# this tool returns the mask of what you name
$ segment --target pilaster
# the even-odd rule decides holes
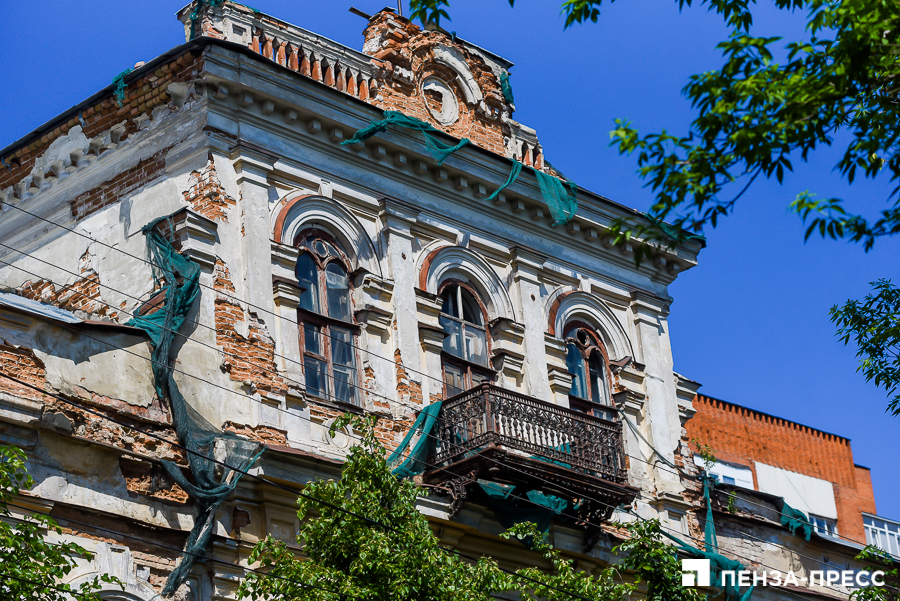
[[[542,255],[520,247],[514,247],[511,265],[513,281],[517,294],[519,313],[525,326],[524,339],[525,358],[524,365],[526,393],[546,402],[556,402],[551,392],[549,380],[543,375],[548,373],[544,344],[544,334],[547,328],[538,274],[547,258]]]

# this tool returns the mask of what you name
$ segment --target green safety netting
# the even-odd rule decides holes
[[[533,522],[541,532],[548,533],[552,518],[564,512],[569,503],[564,499],[535,490],[530,490],[525,493],[526,500],[518,493],[514,496],[515,486],[478,479],[477,483],[482,491],[486,493],[491,507],[498,521],[505,530],[516,524],[524,522]]]
[[[432,431],[442,403],[438,401],[430,404],[421,411],[416,420],[399,445],[387,459],[389,465],[393,466],[393,472],[396,476],[408,478],[422,473],[425,469],[427,460],[433,448]],[[415,444],[407,455],[412,438],[418,434],[418,438]]]
[[[464,138],[456,145],[447,145],[440,141],[434,134],[442,132],[429,124],[397,111],[384,111],[382,120],[373,122],[368,126],[357,131],[352,138],[343,141],[341,145],[348,145],[362,142],[378,133],[385,132],[390,124],[410,129],[421,131],[426,140],[426,147],[440,166],[449,156],[470,142],[468,138]]]
[[[522,163],[514,160],[510,173],[506,182],[496,189],[492,194],[487,197],[486,201],[493,201],[499,194],[516,180],[520,173],[523,167]]]
[[[134,69],[129,68],[119,74],[113,79],[112,84],[114,87],[114,93],[118,106],[121,107],[124,101],[126,85],[124,82],[124,77],[131,73]]]
[[[174,427],[180,443],[190,451],[187,457],[193,481],[188,480],[175,462],[163,461],[163,466],[174,481],[197,501],[197,517],[187,540],[181,560],[166,582],[163,595],[172,594],[186,578],[196,558],[204,554],[214,529],[216,510],[235,488],[240,477],[256,460],[262,452],[261,445],[232,434],[219,431],[189,405],[179,390],[172,367],[177,351],[172,352],[176,336],[186,339],[186,335],[178,333],[199,294],[199,266],[175,250],[169,242],[155,227],[172,216],[157,218],[141,229],[147,239],[150,262],[154,265],[154,283],[165,295],[160,311],[144,314],[151,306],[145,304],[126,325],[142,328],[150,337],[152,352],[152,368],[156,392],[161,400],[168,399],[171,408]]]
[[[806,540],[810,540],[813,529],[810,521],[807,515],[800,511],[790,506],[781,497],[776,503],[776,509],[781,515],[780,523],[788,528],[793,535],[799,528],[802,532]]]
[[[509,82],[509,74],[507,71],[503,71],[500,77],[501,91],[504,98],[509,105],[514,105],[514,99],[513,92],[511,86]]]
[[[702,559],[708,559],[710,563],[711,576],[714,580],[715,586],[724,589],[727,601],[748,601],[751,596],[754,587],[750,586],[743,594],[736,582],[736,576],[737,572],[744,570],[743,564],[718,553],[718,546],[710,500],[710,490],[715,486],[715,479],[704,472],[701,478],[704,487],[703,493],[707,508],[706,521],[704,535],[705,550],[701,550],[664,531],[662,533],[675,542],[678,548],[686,554]],[[723,578],[723,571],[733,572],[735,577]]]
[[[565,224],[573,218],[577,210],[577,203],[576,194],[577,186],[571,181],[562,182],[559,178],[547,174],[539,170],[534,170],[536,175],[541,192],[550,210],[554,225]]]
[[[379,133],[385,132],[390,125],[414,129],[422,132],[426,140],[426,147],[440,166],[451,154],[471,142],[465,137],[457,144],[452,146],[443,143],[433,134],[442,132],[427,123],[397,111],[384,111],[382,120],[373,122],[368,126],[357,131],[353,137],[340,143],[346,145],[360,143]],[[572,219],[577,211],[576,186],[573,182],[567,180],[563,182],[558,178],[534,169],[542,195],[550,210],[554,226],[566,223]],[[487,198],[491,201],[517,178],[522,169],[522,164],[514,160],[508,180]]]

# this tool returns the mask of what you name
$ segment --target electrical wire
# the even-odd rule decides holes
[[[206,383],[214,386],[218,386],[218,387],[238,395],[243,396],[252,400],[255,402],[262,403],[259,400],[239,392],[231,390],[229,388],[216,385],[213,383],[201,378],[196,378]],[[121,347],[119,347],[108,342],[85,335],[87,337],[98,342],[104,343],[109,345],[113,347],[114,348],[133,354],[136,356],[149,361],[153,362],[152,360],[127,350]],[[595,524],[593,524],[587,520],[570,514],[565,514],[564,512],[560,512],[560,515],[563,515],[563,517],[568,517],[568,518],[577,520],[581,521],[587,525],[593,526],[595,527],[599,527],[599,525]],[[520,495],[511,494],[513,497],[523,501],[527,502],[536,506],[537,507],[543,507],[538,504],[532,501],[526,497],[518,496]],[[31,275],[35,277],[41,278],[38,275],[23,269],[17,266],[13,265],[10,264],[4,261],[0,260],[0,263],[3,263],[11,266],[21,270],[22,271]],[[651,463],[640,458],[625,454],[627,456],[643,461],[649,465],[653,466],[655,464],[651,464]],[[209,347],[222,353],[225,354],[224,352],[209,345],[207,345],[199,341],[194,341]],[[665,470],[677,475],[686,476],[684,477],[689,477],[689,475],[682,472],[681,474],[676,474],[678,473],[671,471],[673,470]],[[278,408],[280,411],[284,411],[286,413],[287,413],[295,418],[301,418],[298,415],[288,412],[285,411]],[[422,433],[422,434],[430,437],[434,439],[434,440],[438,440],[437,437],[433,436],[434,435],[428,434]],[[439,466],[436,466],[427,462],[422,462],[432,468],[436,468]],[[192,377],[197,377],[190,374],[177,370],[179,373],[183,373],[185,375]],[[105,305],[109,306],[111,308],[116,308],[101,301],[96,301],[98,302]],[[507,466],[498,461],[494,460],[497,463],[506,467],[510,467],[512,466]],[[360,438],[352,435],[352,433],[347,435],[353,438],[360,439]],[[793,550],[783,546],[781,547],[785,549],[793,552]],[[0,246],[3,246],[9,248],[8,246],[0,242]],[[387,400],[392,400],[385,397],[383,395],[379,395],[381,396]],[[746,534],[752,538],[752,536],[747,533],[743,533],[741,534]],[[457,474],[453,474],[453,472],[449,472],[453,475],[459,475]],[[184,336],[183,334],[179,334],[177,335]],[[764,507],[766,507],[761,505],[757,504],[755,504]],[[655,465],[659,468],[661,466]],[[544,481],[548,484],[550,482]],[[172,329],[168,331],[172,332]],[[217,330],[213,330],[217,332],[219,331]],[[599,502],[600,501],[594,500],[595,501]],[[607,504],[607,506],[611,506],[609,505]],[[756,540],[760,540],[762,539],[758,539]],[[775,546],[779,546],[781,545],[777,545]],[[40,262],[40,259],[36,259],[39,260]],[[55,282],[52,283],[56,284]],[[128,314],[127,312],[124,313]],[[728,493],[723,493],[726,494]]]
[[[269,479],[229,465],[214,458],[206,456],[190,449],[183,445],[168,440],[163,437],[105,415],[86,406],[56,394],[50,393],[38,387],[0,371],[0,377],[4,377],[15,382],[20,385],[51,397],[108,421],[141,433],[149,437],[179,448],[186,452],[231,470],[236,473],[252,478],[269,485],[298,495],[313,502],[327,506],[335,510],[396,533],[403,533],[398,529],[334,504],[309,495],[300,490],[280,484]],[[515,572],[498,565],[499,569],[507,573],[583,601],[597,601]],[[441,547],[445,551],[473,561],[478,561],[478,559],[465,554],[456,549]]]
[[[68,231],[111,249],[143,262],[155,268],[159,268],[152,261],[139,257],[121,249],[98,240],[92,237],[30,212],[17,206],[7,203],[7,206],[10,206],[22,212],[60,228]],[[293,321],[279,314],[253,304],[248,301],[243,300],[236,296],[209,286],[200,282],[200,285],[217,293],[233,300],[240,304],[244,304],[274,316],[300,328],[305,329],[306,325],[300,322]],[[404,369],[405,371],[415,373],[422,376],[443,384],[443,380],[421,371],[405,366],[400,362],[395,360],[378,354],[354,344],[348,343],[342,340],[338,339],[342,344],[346,344],[357,350],[390,362]],[[364,390],[367,394],[374,395],[392,402],[400,404],[412,409],[417,410],[417,408],[406,405],[399,401],[394,400],[382,395],[368,391],[361,387],[350,382],[345,382],[342,378],[339,381],[357,389]],[[677,472],[663,468],[656,463],[655,464],[636,456],[625,454],[627,456],[667,472],[684,477],[694,477],[682,472]],[[26,256],[27,256],[44,263],[48,263],[42,260],[4,244],[0,243],[0,245]],[[248,397],[255,401],[260,402],[247,395],[242,395],[242,393],[220,386],[204,380],[203,381],[233,393]],[[276,354],[274,355],[296,364],[302,365],[302,363],[284,356]],[[864,544],[859,541],[838,534],[839,537],[858,544]],[[115,290],[108,286],[103,285],[113,291],[137,300],[136,297]],[[194,321],[198,325],[219,332],[218,330],[207,325]],[[0,262],[11,266],[18,269],[25,270],[8,262],[0,260]],[[53,267],[74,275],[79,275],[54,265]],[[127,313],[123,311],[96,299],[91,299],[109,306],[116,310]],[[320,332],[321,335],[334,339],[331,335]],[[223,350],[213,347],[209,347],[219,352],[225,353]],[[190,377],[197,377],[180,371],[178,372]],[[286,411],[295,418],[300,416]],[[298,383],[285,377],[284,379],[293,383]],[[184,334],[175,334],[187,338]],[[757,503],[753,503],[761,507],[766,507]],[[321,370],[312,369],[322,374]],[[201,345],[205,343],[194,340]],[[40,277],[33,274],[34,277]],[[140,357],[146,359],[146,357]]]
[[[148,259],[137,256],[113,245],[103,242],[76,230],[35,214],[13,204],[6,203],[6,205],[52,225],[70,232],[115,251],[147,264],[156,269],[160,269],[157,265]],[[197,282],[201,286],[233,300],[238,304],[242,304],[253,308],[305,330],[305,324],[290,319],[284,316],[253,304],[236,296],[217,289],[201,282]],[[434,381],[443,384],[443,380],[427,373],[404,365],[401,361],[381,355],[367,349],[363,349],[357,345],[338,340],[343,343],[347,344],[360,351],[402,367],[405,371],[417,374]],[[332,335],[323,333],[322,335],[334,339]]]
[[[173,371],[250,400],[265,407],[289,415],[293,418],[304,419],[297,414],[278,407],[273,407],[250,395],[223,386],[173,367]],[[421,408],[370,390],[341,378],[334,376],[336,380],[366,394],[407,408],[418,413]],[[112,343],[88,335],[68,324],[59,323],[58,325],[72,330],[89,339],[106,345],[157,365],[163,364]],[[161,325],[162,329],[186,340],[208,348],[226,357],[239,358],[236,354],[226,352],[225,350],[196,339]],[[38,279],[51,283],[55,286],[62,285],[51,279],[47,278],[4,260],[0,259],[0,264],[4,264]],[[623,455],[640,461],[652,467],[677,475],[688,477],[688,475],[670,470],[636,456],[623,452]],[[91,299],[92,301],[135,318],[135,315],[99,299]],[[0,246],[11,249],[35,260],[55,267],[51,264],[0,242]],[[223,331],[187,318],[184,321],[204,327],[218,334]],[[305,387],[302,383],[283,374],[277,374],[284,380],[299,387]],[[327,377],[327,372],[308,365],[309,370]],[[325,399],[340,402],[345,402],[335,396],[325,393]],[[103,284],[98,284],[114,292],[135,298]],[[581,440],[586,439],[573,433],[573,438]],[[59,267],[63,271],[75,275],[79,275]],[[439,440],[435,436],[428,434],[433,440]]]

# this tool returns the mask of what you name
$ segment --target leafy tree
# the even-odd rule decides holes
[[[841,307],[835,306],[830,309],[831,320],[838,326],[838,335],[846,345],[852,338],[858,347],[857,355],[861,361],[857,371],[862,371],[866,379],[885,389],[890,398],[888,409],[895,416],[900,415],[900,335],[900,289],[893,285],[890,280],[883,279],[872,283],[875,293],[868,295],[863,301],[849,300]]]
[[[340,480],[316,481],[308,485],[298,503],[298,514],[303,524],[298,540],[305,558],[283,542],[268,537],[254,548],[250,560],[261,564],[267,573],[249,573],[238,589],[240,599],[291,601],[404,601],[487,600],[500,593],[514,593],[524,600],[571,601],[579,596],[598,601],[624,601],[642,583],[667,601],[699,601],[699,595],[680,587],[681,569],[673,548],[661,542],[658,522],[639,522],[620,526],[631,533],[632,538],[619,547],[626,556],[621,565],[637,573],[637,580],[624,578],[614,567],[592,576],[580,571],[549,544],[533,524],[519,524],[502,536],[530,542],[533,553],[542,556],[551,569],[523,568],[514,573],[502,570],[492,558],[471,559],[442,548],[427,519],[415,508],[419,488],[411,482],[394,477],[374,433],[375,417],[346,417],[335,422],[333,429],[352,423],[361,434],[361,443],[350,450]]]
[[[76,588],[58,582],[76,567],[75,558],[91,559],[92,555],[76,543],[52,543],[45,540],[46,532],[61,534],[61,530],[54,520],[48,516],[38,515],[19,521],[11,515],[8,505],[21,490],[31,488],[34,482],[25,469],[25,455],[20,449],[8,446],[0,446],[0,599],[14,601],[101,601],[96,591],[100,589],[101,582],[118,583],[116,579],[106,576],[87,582]]]
[[[792,41],[751,35],[753,0],[695,0],[720,15],[731,30],[728,38],[717,45],[725,57],[721,68],[692,76],[682,91],[698,113],[685,133],[662,132],[642,134],[627,120],[617,119],[610,138],[621,154],[637,154],[639,175],[656,195],[646,224],[620,219],[610,231],[615,242],[638,234],[652,243],[673,246],[710,227],[729,214],[759,176],[782,181],[798,159],[804,163],[814,151],[835,144],[839,136],[844,149],[834,169],[851,185],[857,177],[899,179],[900,155],[896,150],[900,133],[900,106],[897,80],[900,72],[900,6],[895,0],[773,0],[778,9],[806,11],[806,34]],[[868,252],[879,238],[900,233],[900,186],[895,185],[878,216],[867,217],[839,197],[819,196],[811,190],[799,191],[789,205],[807,224],[806,234],[861,243]],[[860,343],[860,368],[867,378],[896,394],[897,358],[886,355],[900,346],[897,327],[865,320],[872,313],[861,309],[889,296],[886,286],[875,285],[876,293],[861,304],[850,301],[841,309],[831,310],[845,343],[850,335]],[[599,19],[602,0],[564,0],[561,6],[566,26]],[[448,18],[446,0],[411,0],[414,16],[424,21]],[[641,244],[634,250],[638,261],[652,251]],[[775,61],[776,46],[783,44],[785,60]],[[896,395],[888,407],[896,415],[900,409]],[[676,0],[680,9],[695,4],[694,0]]]
[[[878,570],[884,572],[883,580],[886,586],[879,586],[872,584],[854,590],[850,596],[850,601],[897,601],[900,597],[900,568],[897,563],[889,554],[874,546],[868,545],[856,556],[856,560],[864,562],[864,569],[871,574]]]

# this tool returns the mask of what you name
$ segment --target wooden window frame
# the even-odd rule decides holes
[[[348,322],[328,315],[328,293],[325,276],[327,266],[333,262],[338,262],[347,274],[349,286],[348,297],[350,318],[353,319],[352,294],[354,288],[350,276],[350,262],[338,243],[331,235],[319,229],[311,228],[301,231],[295,237],[294,244],[301,254],[309,254],[316,265],[318,296],[317,300],[319,309],[326,313],[317,313],[301,307],[297,307],[298,329],[299,341],[305,376],[309,360],[314,360],[326,366],[324,374],[317,370],[325,379],[327,389],[323,395],[306,387],[307,394],[318,401],[328,401],[358,410],[364,405],[360,394],[364,390],[358,348],[358,341],[362,328],[353,321]],[[335,326],[349,331],[351,352],[355,377],[348,384],[352,391],[352,402],[338,398],[337,393],[332,347],[334,340],[332,330]],[[339,256],[329,256],[324,259],[316,252],[302,244],[308,237],[317,237],[331,245],[337,252]],[[306,329],[309,325],[319,329],[322,355],[306,349]]]
[[[483,376],[484,381],[493,382],[498,372],[491,367],[491,339],[490,332],[487,326],[487,312],[477,292],[466,282],[454,279],[448,279],[441,283],[438,292],[438,297],[443,301],[443,296],[447,288],[454,287],[458,289],[467,291],[475,301],[481,316],[484,325],[480,325],[466,321],[462,318],[456,318],[442,312],[441,310],[440,315],[461,324],[460,333],[460,343],[465,345],[465,329],[467,324],[483,332],[486,346],[485,352],[488,362],[487,366],[482,365],[457,356],[445,351],[441,351],[441,366],[443,386],[443,395],[445,399],[449,398],[473,388],[473,375]],[[462,371],[464,389],[452,393],[447,378],[447,365],[457,368]],[[456,300],[461,314],[463,313],[461,291]]]
[[[585,371],[584,376],[586,398],[569,394],[570,408],[597,416],[617,416],[617,410],[612,400],[613,384],[609,358],[605,347],[595,329],[588,324],[580,321],[573,321],[565,324],[564,331],[564,341],[568,350],[568,345],[573,342],[582,354],[582,366]],[[599,354],[604,370],[603,376],[606,389],[606,395],[609,404],[593,401],[592,396],[593,379],[590,370],[590,359],[595,353]],[[577,338],[577,333],[584,331],[589,338],[589,343],[585,344]],[[566,335],[571,332],[575,332],[575,336]],[[602,392],[599,397],[603,397]]]

